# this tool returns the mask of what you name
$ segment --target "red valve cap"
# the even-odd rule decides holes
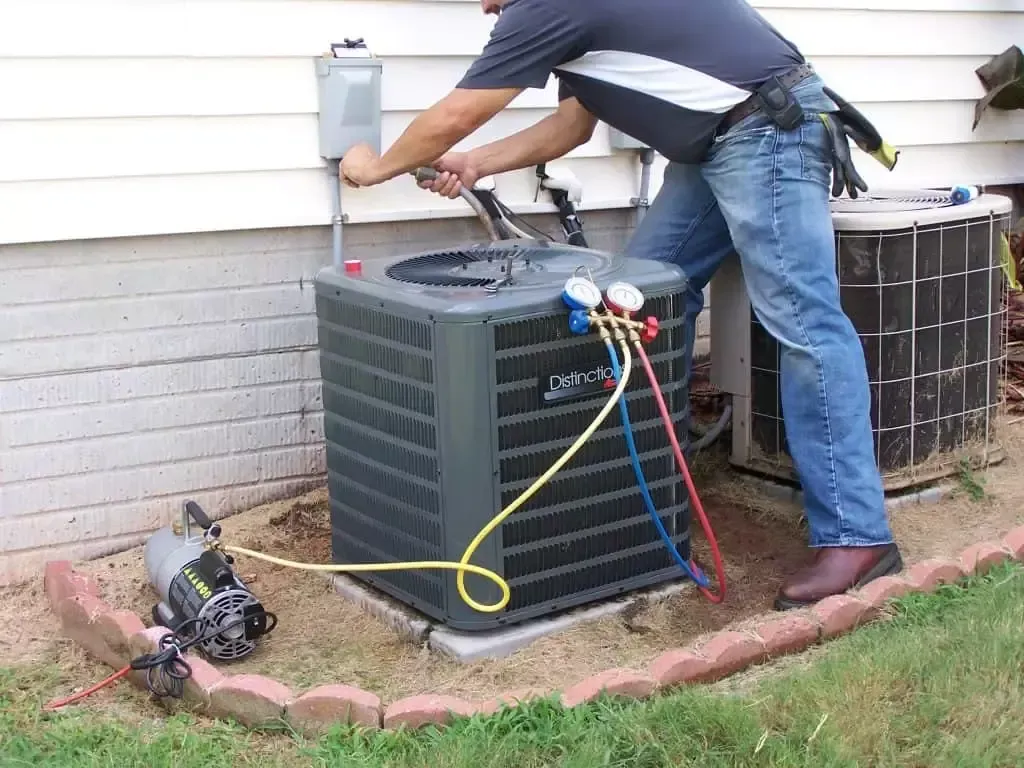
[[[657,337],[659,330],[659,323],[656,317],[651,316],[646,318],[644,323],[645,327],[641,335],[641,337],[644,343],[651,343]]]

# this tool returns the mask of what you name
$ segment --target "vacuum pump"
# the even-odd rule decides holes
[[[243,658],[255,651],[257,639],[273,630],[274,619],[233,570],[233,558],[207,546],[208,541],[218,539],[221,526],[212,522],[197,503],[189,501],[184,504],[180,521],[153,534],[144,547],[144,561],[150,583],[161,599],[153,609],[153,622],[190,639],[201,638],[196,646],[213,659],[228,661]]]

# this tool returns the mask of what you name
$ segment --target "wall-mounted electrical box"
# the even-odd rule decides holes
[[[319,115],[319,155],[328,160],[338,160],[353,146],[367,142],[379,154],[381,150],[381,61],[372,56],[362,39],[352,40],[347,39],[342,43],[332,44],[330,52],[316,58],[316,72],[318,83]]]
[[[609,131],[610,135],[610,144],[613,149],[620,150],[639,150],[648,149],[649,146],[638,140],[622,132],[610,127]]]

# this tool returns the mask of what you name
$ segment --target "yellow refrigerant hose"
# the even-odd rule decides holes
[[[463,601],[478,612],[495,613],[505,608],[511,597],[511,591],[507,582],[494,571],[468,562],[485,539],[512,514],[527,502],[560,470],[571,460],[598,429],[618,403],[630,379],[633,358],[627,345],[622,345],[623,363],[621,377],[611,397],[588,427],[566,451],[527,489],[493,518],[476,536],[468,546],[459,562],[433,561],[357,564],[316,564],[296,562],[240,547],[224,544],[216,539],[207,541],[209,547],[231,554],[252,558],[285,567],[308,571],[343,573],[400,571],[405,570],[457,570],[457,589]],[[493,581],[500,589],[503,595],[498,602],[490,605],[479,603],[470,596],[465,586],[465,573],[474,573]],[[601,328],[602,336],[608,332]]]

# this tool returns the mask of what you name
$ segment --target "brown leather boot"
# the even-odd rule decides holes
[[[899,572],[903,566],[901,555],[896,543],[872,547],[819,548],[814,562],[785,581],[775,601],[775,609],[782,611],[803,607],[835,594],[841,594],[852,588],[860,587],[879,577]]]

